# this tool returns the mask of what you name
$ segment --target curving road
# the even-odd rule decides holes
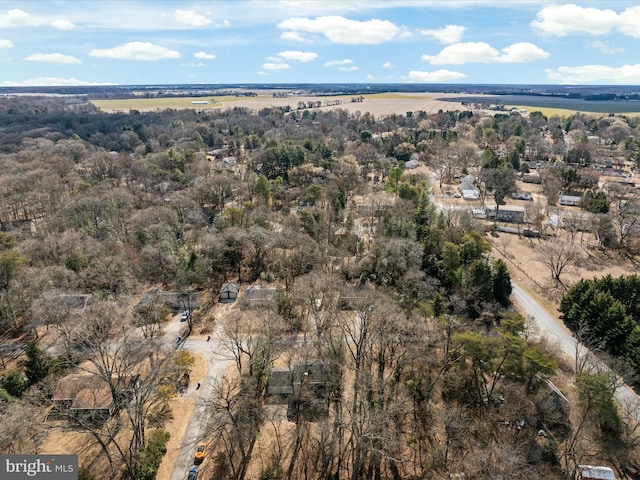
[[[525,291],[514,282],[512,280],[512,297],[521,307],[525,314],[531,315],[534,319],[540,335],[547,336],[549,339],[557,344],[559,351],[575,360],[577,352],[581,355],[590,353],[584,345],[579,344],[573,335],[561,321],[559,318],[553,316]],[[634,391],[620,380],[615,392],[615,396],[628,412],[632,412],[636,420],[640,420],[640,400]]]

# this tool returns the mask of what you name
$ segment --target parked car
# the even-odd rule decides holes
[[[204,460],[205,456],[206,447],[206,443],[202,442],[201,442],[197,445],[194,459],[194,463],[196,463],[196,464],[200,463]]]
[[[181,313],[181,318],[180,316],[181,321],[187,321],[189,317],[189,313],[186,311],[185,311]]]
[[[192,467],[189,471],[188,475],[187,480],[197,480],[198,473],[198,469],[196,467]]]

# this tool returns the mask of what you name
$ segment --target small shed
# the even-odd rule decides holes
[[[616,480],[615,474],[611,468],[602,466],[578,465],[579,475],[579,479],[586,480]]]
[[[238,296],[239,290],[240,289],[239,284],[232,282],[227,282],[222,285],[220,290],[219,297],[219,303],[230,303],[235,302]]]

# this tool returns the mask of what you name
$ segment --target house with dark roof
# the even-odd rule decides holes
[[[266,392],[272,403],[287,404],[287,417],[289,421],[296,422],[302,418],[311,421],[315,421],[328,415],[329,397],[329,387],[331,383],[331,375],[326,371],[325,364],[320,361],[300,361],[294,363],[292,369],[286,368],[277,368],[273,369],[268,379]]]
[[[155,297],[160,297],[163,302],[175,313],[182,311],[191,311],[191,312],[200,308],[201,302],[201,296],[200,292],[167,292],[158,290],[154,290],[144,295],[136,306],[137,309],[150,305]]]
[[[525,220],[525,208],[521,206],[513,205],[502,205],[499,209],[493,208],[486,208],[486,215],[488,219],[494,219],[498,221],[514,223],[523,223]]]
[[[263,287],[260,285],[251,285],[244,292],[241,299],[241,304],[243,308],[251,309],[266,305],[274,301],[277,290],[276,288]]]
[[[115,406],[111,390],[107,382],[95,375],[89,374],[70,374],[60,379],[52,396],[53,407],[49,414],[49,419],[70,418],[86,421],[106,421],[112,414]]]

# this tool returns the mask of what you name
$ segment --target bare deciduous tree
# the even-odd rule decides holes
[[[555,286],[564,285],[561,279],[561,276],[565,269],[573,264],[579,257],[579,251],[575,246],[565,241],[558,239],[538,244],[538,258],[550,271],[551,276]]]

